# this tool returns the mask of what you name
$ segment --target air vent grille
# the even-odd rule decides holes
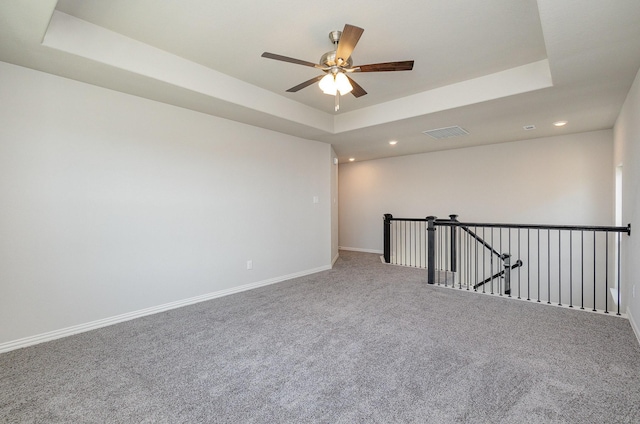
[[[449,127],[441,128],[423,131],[423,133],[435,139],[443,139],[462,136],[470,134],[465,130],[458,126],[453,126]]]

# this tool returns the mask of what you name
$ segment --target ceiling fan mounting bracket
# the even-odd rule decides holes
[[[340,38],[342,34],[342,31],[337,30],[329,33],[329,38],[332,43],[332,44],[337,45],[339,42]]]

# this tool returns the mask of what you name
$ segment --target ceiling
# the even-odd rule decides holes
[[[342,163],[351,157],[363,160],[611,128],[640,66],[640,4],[638,0],[483,0],[405,0],[400,5],[380,0],[357,1],[343,0],[338,8],[327,8],[325,3],[291,0],[222,2],[207,0],[3,0],[0,4],[0,60],[127,93],[309,139],[332,144]],[[316,63],[332,46],[327,35],[348,23],[365,29],[352,57],[355,65],[392,61],[415,60],[414,71],[351,74],[369,94],[357,99],[350,95],[341,98],[340,112],[333,112],[334,98],[324,94],[314,85],[292,94],[285,90],[319,74],[318,69],[262,58],[264,50]],[[422,133],[426,130],[459,125],[470,134],[438,141]],[[559,119],[569,123],[560,129],[551,124]],[[525,125],[535,125],[536,130],[523,130]]]

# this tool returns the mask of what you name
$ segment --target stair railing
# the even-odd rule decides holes
[[[477,241],[482,247],[487,249],[494,256],[490,256],[490,260],[489,269],[494,270],[494,257],[502,261],[502,266],[498,266],[497,272],[493,271],[492,275],[474,284],[473,289],[477,291],[481,286],[484,290],[484,284],[492,283],[492,295],[493,293],[493,281],[499,279],[504,279],[504,294],[509,295],[511,290],[510,283],[511,270],[521,267],[523,263],[521,259],[517,259],[512,265],[512,261],[511,254],[498,252],[492,245],[487,242],[467,226],[461,225],[458,227],[470,236]],[[450,215],[449,220],[435,220],[438,222],[459,222],[456,215]],[[455,226],[451,226],[452,236],[455,240]],[[503,241],[501,236],[500,241]],[[493,239],[493,233],[491,235]]]
[[[528,300],[609,313],[613,304],[617,314],[624,310],[620,263],[623,234],[630,235],[631,227],[542,225],[526,224],[500,224],[459,222],[455,214],[446,219],[438,219],[432,216],[425,218],[395,218],[390,214],[385,214],[384,262],[427,269],[427,283],[431,283]]]

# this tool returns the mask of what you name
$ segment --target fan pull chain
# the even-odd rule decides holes
[[[339,111],[340,106],[339,102],[339,98],[340,96],[339,92],[336,92],[335,99],[335,112]]]

